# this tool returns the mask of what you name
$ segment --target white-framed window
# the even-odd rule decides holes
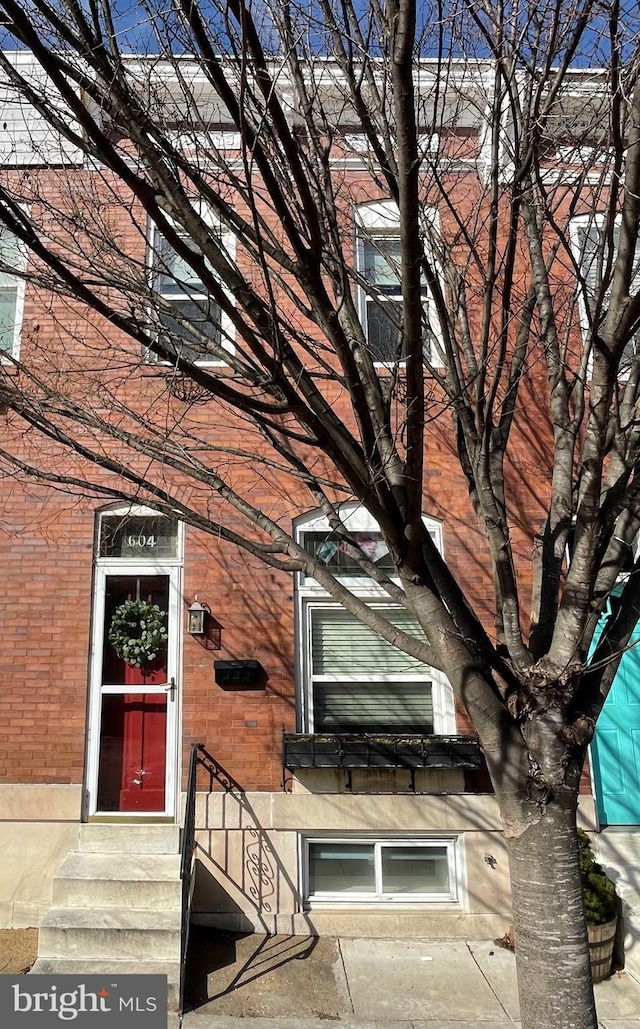
[[[417,733],[429,735],[435,732],[433,674],[431,669],[387,642],[339,605],[319,604],[309,601],[303,606],[307,636],[304,658],[309,723],[317,733]],[[425,639],[415,618],[401,608],[373,605],[388,621],[414,636]]]
[[[314,836],[304,837],[302,861],[303,895],[307,907],[384,904],[399,906],[426,904],[442,906],[461,905],[461,866],[460,839],[455,836],[432,838],[410,838],[332,837]]]
[[[621,218],[617,218],[613,226],[611,243],[605,236],[605,222],[604,215],[595,215],[573,218],[570,225],[570,239],[574,254],[585,282],[579,293],[579,308],[582,327],[584,332],[588,331],[591,313],[601,286],[611,268],[618,247]],[[622,380],[628,377],[632,366],[640,355],[640,330],[626,344],[617,373]],[[631,286],[633,292],[640,291],[640,247],[636,247],[634,275]],[[605,304],[602,314],[606,315],[606,306],[609,296],[609,288],[606,288],[604,300]],[[614,251],[610,254],[610,246]]]
[[[447,679],[439,672],[400,651],[334,601],[311,577],[300,576],[296,586],[296,649],[302,731],[332,733],[384,733],[447,734],[456,732],[453,694]],[[363,573],[343,540],[331,528],[326,517],[313,515],[296,520],[296,539],[338,577],[350,591],[364,599],[372,609],[410,635],[425,639],[417,620],[401,606],[391,603],[387,594]],[[344,504],[339,513],[350,539],[357,542],[368,558],[391,576],[393,571],[378,525],[360,504]],[[435,519],[423,519],[438,548],[442,549],[442,526]]]
[[[158,312],[160,324],[165,331],[168,345],[175,348],[176,356],[188,359],[199,365],[224,365],[220,350],[232,353],[234,348],[234,325],[208,290],[187,259],[179,254],[154,223],[150,223],[148,260],[150,283],[159,299]],[[231,234],[221,232],[221,240],[231,260],[235,255],[234,239]],[[188,234],[177,229],[178,234],[189,251],[198,254],[198,248]],[[206,221],[213,226],[212,219],[203,214]]]
[[[27,263],[27,248],[6,226],[0,226],[0,356],[7,355],[17,359],[19,354],[25,290],[25,280],[11,271],[24,271]]]
[[[375,362],[381,364],[396,364],[404,359],[404,337],[402,326],[401,241],[399,231],[399,211],[394,201],[380,201],[356,207],[356,268],[366,285],[358,287],[358,304],[361,321],[369,349]],[[437,350],[436,344],[441,335],[426,283],[422,287],[423,317],[423,337],[426,358],[431,361]]]

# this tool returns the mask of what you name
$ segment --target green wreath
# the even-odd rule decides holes
[[[142,600],[127,600],[120,605],[113,614],[108,635],[108,639],[117,656],[130,665],[137,668],[154,660],[162,644],[168,640],[168,633],[163,623],[166,615],[158,606]]]

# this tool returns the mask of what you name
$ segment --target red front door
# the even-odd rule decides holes
[[[99,811],[131,812],[151,812],[164,811],[166,806],[167,712],[169,695],[167,688],[167,644],[163,645],[152,662],[135,667],[118,657],[108,639],[113,614],[125,600],[142,599],[158,605],[168,616],[169,576],[152,576],[108,576],[106,584],[105,624],[102,669],[102,698],[97,806]]]

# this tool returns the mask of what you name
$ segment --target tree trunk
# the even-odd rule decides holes
[[[597,1029],[597,1024],[582,898],[576,825],[577,796],[573,790],[560,789],[544,805],[540,818],[518,835],[507,839],[510,865],[516,948],[516,958],[522,1029]]]

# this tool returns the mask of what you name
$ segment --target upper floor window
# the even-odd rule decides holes
[[[386,364],[401,362],[405,356],[404,337],[402,322],[402,283],[401,274],[402,246],[399,231],[399,212],[396,204],[390,200],[360,206],[356,212],[357,245],[356,250],[357,269],[366,285],[359,288],[359,307],[361,320],[370,352],[377,363]],[[423,311],[423,336],[426,353],[431,360],[437,329],[432,322],[433,312],[430,308],[428,287],[425,282],[422,287]]]
[[[233,351],[233,327],[231,321],[223,312],[220,305],[208,292],[205,285],[187,257],[177,252],[154,224],[150,226],[150,266],[151,284],[159,299],[158,321],[166,332],[165,344],[179,357],[203,365],[224,364],[220,350]],[[187,234],[178,230],[178,234],[186,249],[195,255],[199,253],[197,246]],[[222,240],[228,252],[233,246],[226,233]]]
[[[618,249],[620,229],[619,218],[614,224],[610,243],[605,234],[604,216],[599,215],[574,219],[571,224],[571,236],[573,248],[584,280],[584,285],[580,292],[581,315],[584,328],[588,326],[598,296],[603,284],[605,288],[603,317],[606,312],[611,282],[612,264]],[[628,378],[632,366],[640,354],[640,330],[626,344],[620,363],[618,373],[621,378]],[[640,291],[640,248],[636,248],[634,275],[631,285],[632,292]]]
[[[24,271],[27,261],[27,250],[23,243],[6,227],[0,225],[0,355],[4,354],[17,358],[19,354],[20,335],[22,320],[25,284],[23,279],[11,271]]]

